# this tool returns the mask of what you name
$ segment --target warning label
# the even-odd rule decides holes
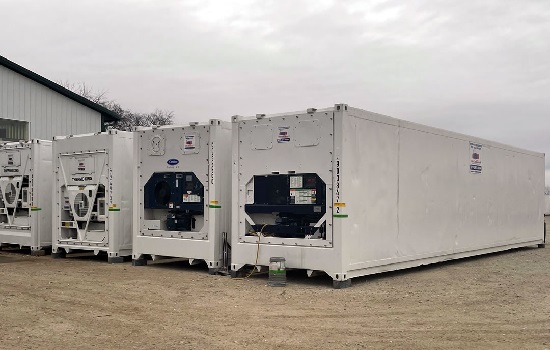
[[[290,137],[289,133],[290,127],[288,126],[278,127],[279,133],[278,131],[277,142],[280,143],[285,143],[290,142]]]
[[[199,195],[189,194],[183,194],[182,202],[186,202],[199,203],[201,202],[201,198]]]
[[[194,150],[196,147],[196,135],[185,135],[184,138],[184,149],[187,150]]]
[[[303,180],[302,176],[291,176],[290,179],[290,188],[302,188],[303,186]]]
[[[86,160],[84,159],[77,159],[77,170],[80,171],[86,171]]]
[[[290,200],[291,204],[315,204],[316,202],[316,190],[314,189],[290,189]]]
[[[470,173],[479,174],[483,173],[482,172],[482,145],[480,144],[470,142]]]

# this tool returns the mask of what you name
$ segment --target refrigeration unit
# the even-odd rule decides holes
[[[133,187],[132,180],[134,163],[133,158],[133,133],[111,129],[106,132],[62,137],[55,137],[53,143],[54,171],[53,205],[54,209],[52,257],[62,257],[74,251],[93,251],[96,255],[102,252],[107,254],[109,263],[122,262],[124,256],[130,256],[132,247],[132,201]]]
[[[11,245],[17,245],[21,247],[30,247],[32,255],[44,255],[45,249],[51,246],[51,193],[52,171],[52,141],[36,140],[31,141],[11,142],[0,145],[0,246]]]
[[[227,264],[229,257],[229,232],[231,217],[231,123],[218,120],[211,120],[204,124],[193,123],[184,127],[165,126],[137,130],[135,136],[135,152],[138,165],[135,176],[136,182],[134,216],[135,235],[133,245],[133,264],[137,266],[147,264],[147,260],[167,257],[188,259],[191,264],[206,262],[210,273],[215,274]]]
[[[235,203],[232,224],[232,276],[241,275],[244,267],[254,267],[260,270],[269,265],[270,256],[285,258],[287,268],[307,270],[310,276],[322,271],[332,277],[335,289],[351,285],[351,278],[531,245],[544,246],[544,155],[482,139],[417,124],[339,104],[327,109],[251,117],[233,117],[233,196]]]

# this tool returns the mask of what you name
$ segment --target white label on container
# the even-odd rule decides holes
[[[291,176],[290,179],[290,188],[302,188],[303,186],[303,177],[301,176]]]
[[[70,210],[70,202],[69,197],[64,197],[64,201],[63,208],[65,210]]]
[[[278,131],[277,142],[280,143],[285,143],[290,142],[290,136],[289,132],[290,128],[289,126],[278,127],[279,133]]]
[[[190,194],[184,194],[182,200],[182,202],[189,202],[196,203],[200,203],[201,199],[202,198],[198,195]]]
[[[80,171],[86,171],[86,159],[84,158],[77,158],[76,160],[77,166],[77,170]]]
[[[315,204],[315,190],[305,189],[301,189],[299,190],[293,190],[294,192],[294,204]]]
[[[482,145],[480,144],[470,142],[470,173],[479,174],[483,173],[482,172]]]
[[[192,134],[193,135],[185,135],[184,138],[184,149],[187,150],[194,150],[196,147],[196,135]]]

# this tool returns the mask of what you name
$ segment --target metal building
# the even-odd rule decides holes
[[[0,141],[15,141],[37,139],[51,139],[55,136],[80,134],[104,131],[106,123],[118,120],[119,116],[115,113],[98,104],[92,102],[37,74],[5,58],[0,55]]]

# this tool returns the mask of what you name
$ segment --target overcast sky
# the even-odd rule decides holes
[[[404,119],[490,139],[550,154],[550,0],[488,0],[480,1],[428,0],[388,1],[382,0],[342,1],[322,0],[84,0],[72,1],[50,0],[0,0],[0,55],[55,81],[85,82],[127,108],[144,112],[159,108],[175,111],[176,124],[218,118],[227,119],[234,114],[249,115],[328,107],[339,102]]]

